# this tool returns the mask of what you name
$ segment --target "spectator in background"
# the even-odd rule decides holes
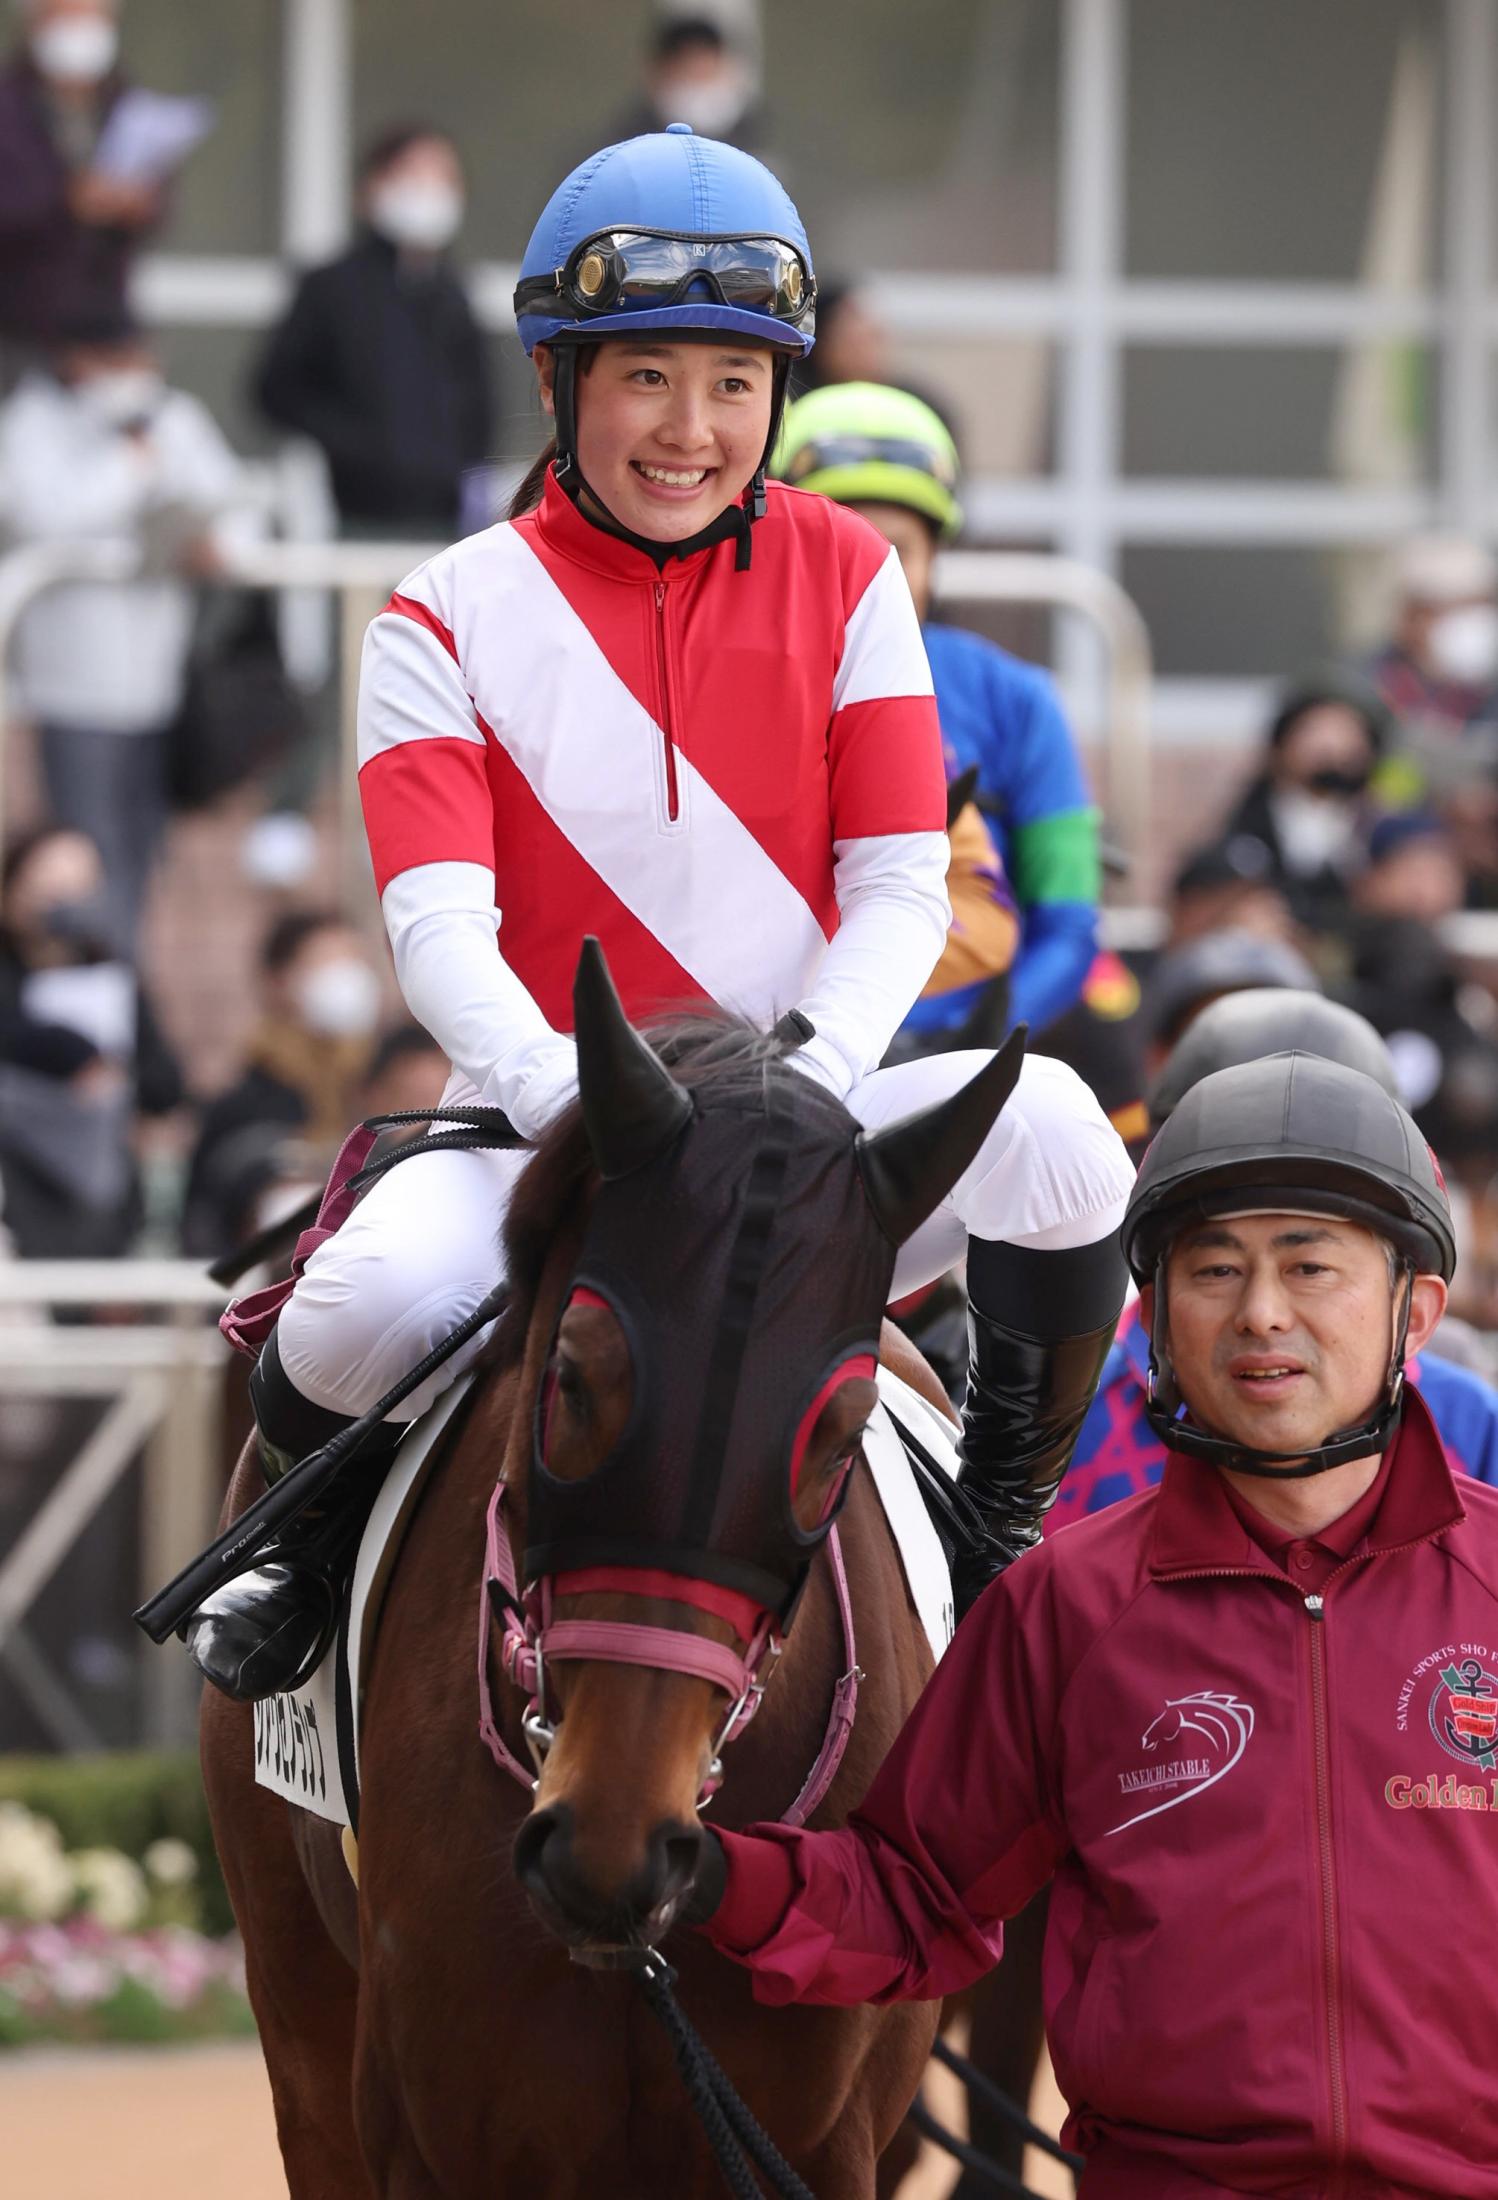
[[[1498,1012],[1487,990],[1467,983],[1461,965],[1445,946],[1437,929],[1442,919],[1460,907],[1464,880],[1453,843],[1441,820],[1427,813],[1400,813],[1377,820],[1369,835],[1366,865],[1352,888],[1353,913],[1348,936],[1351,961],[1345,997],[1384,1035],[1399,1072],[1400,1096],[1446,1164],[1479,1189],[1498,1164]]]
[[[1371,659],[1369,671],[1384,702],[1419,737],[1458,737],[1478,726],[1498,725],[1498,563],[1487,546],[1464,536],[1431,534],[1413,538],[1399,551],[1396,568],[1397,599],[1392,640]]]
[[[336,913],[301,911],[279,918],[267,935],[260,956],[260,1020],[247,1046],[243,1071],[231,1088],[207,1105],[189,1171],[183,1236],[186,1253],[213,1258],[258,1226],[257,1204],[278,1181],[312,1184],[322,1181],[348,1128],[367,1110],[362,1101],[381,1010],[382,982],[360,935]]]
[[[355,1109],[358,1117],[426,1110],[439,1105],[451,1072],[449,1061],[425,1029],[413,1023],[396,1025],[382,1036],[369,1063]],[[413,1136],[421,1127],[413,1126]]]
[[[0,1177],[5,1223],[22,1257],[107,1257],[126,1251],[139,1217],[131,1128],[135,1117],[163,1118],[181,1105],[181,1075],[157,1028],[132,968],[110,946],[103,869],[95,844],[77,832],[42,826],[11,845],[0,876]]]
[[[21,0],[22,44],[0,74],[0,338],[27,344],[48,344],[82,315],[98,318],[124,313],[130,260],[142,237],[160,217],[163,195],[156,184],[115,180],[90,165],[103,127],[125,88],[116,66],[118,39],[116,0]]]
[[[819,281],[817,299],[817,340],[815,348],[796,368],[795,381],[797,394],[834,385],[857,383],[892,385],[893,351],[889,331],[873,306],[866,286],[855,280],[833,277]]]
[[[680,122],[688,123],[697,135],[723,141],[766,160],[766,117],[757,97],[756,75],[748,56],[733,43],[723,26],[709,15],[671,15],[657,22],[646,44],[641,97],[611,125],[611,142],[619,142]]]
[[[1230,993],[1268,988],[1316,994],[1321,991],[1320,981],[1308,961],[1290,942],[1249,931],[1227,930],[1198,936],[1162,955],[1150,976],[1142,1008],[1147,1031],[1147,1071],[1152,1080],[1185,1031],[1210,1004]]]
[[[1275,872],[1272,854],[1264,842],[1250,835],[1241,835],[1208,844],[1192,853],[1180,864],[1171,886],[1167,909],[1169,945],[1177,947],[1205,934],[1225,930],[1256,933],[1262,937],[1293,942],[1296,926]]]
[[[16,639],[15,701],[39,729],[41,769],[53,817],[92,838],[104,859],[110,947],[132,959],[149,870],[166,819],[169,731],[183,701],[196,610],[192,581],[218,566],[233,534],[230,517],[247,492],[242,467],[203,404],[166,386],[151,345],[127,318],[82,318],[60,334],[45,369],[28,376],[0,409],[0,518],[16,543],[65,543],[110,538],[135,542],[143,556],[141,576],[128,582],[70,582],[51,589],[25,609]]]
[[[1010,1023],[1026,1022],[1037,1036],[1078,998],[1095,950],[1100,878],[1097,819],[1071,732],[1048,677],[980,636],[929,619],[937,545],[960,530],[957,447],[945,425],[924,400],[892,387],[856,383],[814,391],[791,407],[775,462],[780,477],[858,509],[896,547],[916,604],[935,688],[949,781],[976,767],[976,802],[994,832],[1003,876],[1019,907],[1020,947],[1008,977]],[[902,1030],[908,1035],[950,1034],[975,1012],[983,980],[919,1000]]]
[[[385,131],[367,150],[359,175],[359,234],[347,253],[303,275],[287,314],[273,332],[254,381],[257,401],[271,423],[320,445],[328,462],[334,496],[345,533],[456,536],[460,527],[464,476],[488,456],[492,419],[490,378],[481,331],[448,252],[466,214],[464,178],[455,146],[447,134],[423,123]]]
[[[1336,929],[1345,913],[1349,880],[1361,861],[1367,789],[1390,734],[1390,715],[1374,691],[1350,676],[1335,675],[1307,678],[1284,694],[1269,728],[1260,767],[1223,827],[1224,840],[1259,842],[1268,854],[1267,874],[1278,885],[1297,921],[1314,930]]]

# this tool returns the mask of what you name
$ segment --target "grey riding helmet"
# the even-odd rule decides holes
[[[1190,1022],[1149,1090],[1146,1101],[1153,1130],[1168,1119],[1187,1092],[1209,1074],[1285,1052],[1298,1052],[1336,1062],[1369,1076],[1390,1096],[1399,1099],[1396,1069],[1387,1046],[1371,1024],[1354,1010],[1316,994],[1275,986],[1228,993],[1210,1003]]]
[[[1151,1037],[1158,1043],[1172,1047],[1200,1007],[1219,996],[1249,989],[1273,988],[1319,994],[1320,982],[1306,958],[1288,943],[1248,931],[1229,929],[1208,933],[1162,956],[1148,983],[1144,1008]]]
[[[1246,1212],[1309,1212],[1343,1217],[1384,1235],[1419,1271],[1451,1279],[1457,1259],[1449,1201],[1435,1161],[1413,1120],[1397,1099],[1364,1072],[1305,1052],[1283,1052],[1209,1073],[1185,1092],[1146,1152],[1122,1224],[1122,1247],[1136,1281],[1149,1282],[1169,1245],[1181,1229],[1212,1218]]]
[[[1386,1449],[1399,1422],[1414,1273],[1437,1273],[1449,1282],[1457,1262],[1451,1214],[1439,1169],[1413,1121],[1398,1100],[1362,1071],[1306,1053],[1289,1051],[1213,1071],[1187,1090],[1147,1150],[1122,1226],[1122,1249],[1138,1282],[1156,1287],[1145,1417],[1167,1447],[1212,1465],[1271,1479],[1303,1479]],[[1330,1216],[1361,1224],[1395,1246],[1403,1271],[1396,1331],[1380,1397],[1362,1422],[1330,1432],[1308,1452],[1282,1453],[1244,1446],[1195,1423],[1181,1396],[1169,1350],[1166,1256],[1180,1232],[1207,1221],[1255,1212]]]

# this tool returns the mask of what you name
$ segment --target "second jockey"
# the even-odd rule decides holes
[[[801,219],[775,177],[748,155],[677,126],[600,151],[565,179],[536,224],[516,292],[517,324],[556,434],[505,523],[455,544],[405,579],[367,634],[359,701],[361,795],[382,909],[405,1002],[454,1064],[446,1102],[493,1104],[528,1138],[539,1138],[576,1094],[570,987],[582,936],[596,933],[633,1019],[704,997],[768,1025],[794,1009],[812,1033],[791,1059],[874,1127],[930,1104],[967,1081],[987,1057],[962,1050],[881,1072],[875,1068],[940,953],[947,923],[944,775],[931,678],[898,557],[865,521],[822,498],[764,482],[791,366],[811,347],[816,282]],[[956,1586],[960,1603],[1037,1536],[1107,1353],[1124,1283],[1116,1233],[1132,1175],[1120,1142],[1080,1079],[1057,1063],[1033,1058],[974,1164],[899,1255],[894,1289],[906,1293],[967,1255],[973,1342],[962,1476],[993,1537]],[[271,1479],[374,1403],[477,1306],[499,1276],[499,1227],[523,1154],[444,1150],[441,1137],[380,1181],[308,1262],[251,1377],[262,1460]],[[302,1515],[253,1569],[214,1593],[186,1629],[192,1656],[211,1682],[244,1700],[295,1684],[321,1657],[369,1479],[354,1471],[313,1516]],[[482,1348],[482,1333],[401,1408],[418,1413]]]

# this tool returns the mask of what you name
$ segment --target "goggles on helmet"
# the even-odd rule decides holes
[[[837,434],[806,443],[796,451],[786,467],[786,478],[800,482],[813,474],[879,464],[925,475],[949,490],[955,486],[956,470],[950,454],[936,447],[917,441],[871,435]]]
[[[687,301],[694,284],[704,283],[720,305],[758,313],[796,327],[812,312],[817,286],[808,261],[796,246],[773,236],[712,236],[664,231],[623,229],[597,233],[579,242],[559,271],[522,280],[514,292],[517,311],[544,304],[550,313],[582,321],[621,310],[676,305]]]

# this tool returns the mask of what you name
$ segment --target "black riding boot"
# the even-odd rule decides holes
[[[997,1575],[1040,1538],[1042,1520],[1058,1489],[1109,1351],[1127,1280],[1116,1234],[1092,1244],[1064,1251],[1037,1251],[985,1240],[970,1240],[967,1269],[969,1369],[958,1484],[983,1517],[990,1538],[986,1550],[960,1552],[954,1568],[954,1598],[959,1619]]]
[[[230,1579],[206,1598],[182,1630],[192,1661],[208,1681],[236,1701],[253,1701],[304,1684],[322,1658],[336,1629],[344,1589],[382,1472],[405,1430],[393,1425],[369,1441],[327,1491],[282,1529],[251,1569]],[[268,1486],[347,1426],[353,1418],[317,1406],[303,1396],[283,1370],[272,1331],[250,1377],[250,1395],[256,1418],[258,1450]]]

